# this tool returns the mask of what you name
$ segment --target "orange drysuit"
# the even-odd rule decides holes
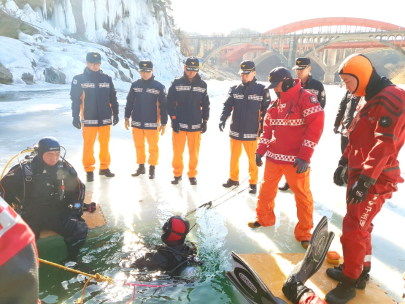
[[[182,175],[183,170],[184,166],[183,161],[183,154],[185,147],[186,139],[189,151],[189,169],[187,174],[189,178],[197,177],[196,176],[198,172],[197,168],[201,137],[201,132],[186,132],[180,130],[179,133],[173,132],[172,140],[173,142],[173,161],[172,163],[174,176],[178,177]]]
[[[280,94],[280,98],[271,105],[265,116],[263,133],[259,141],[256,154],[265,155],[267,159],[263,182],[260,189],[257,206],[257,221],[263,226],[270,226],[275,224],[274,205],[274,200],[278,191],[277,186],[283,174],[295,195],[298,221],[295,230],[295,236],[298,241],[310,240],[312,227],[313,199],[310,189],[309,170],[304,173],[298,174],[293,166],[295,159],[298,158],[309,162],[315,148],[321,136],[324,122],[324,112],[315,95],[302,89],[299,80],[295,80],[295,86]]]

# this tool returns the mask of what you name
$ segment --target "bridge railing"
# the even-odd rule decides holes
[[[218,39],[218,40],[225,39],[235,39],[248,38],[252,39],[286,37],[292,37],[315,36],[340,35],[347,35],[366,34],[386,36],[387,35],[391,36],[392,35],[405,35],[405,30],[391,31],[386,31],[379,29],[368,30],[364,29],[365,30],[349,31],[341,31],[320,33],[308,32],[304,32],[284,33],[286,34],[280,33],[248,34],[234,35],[222,36],[200,35],[194,35],[186,36],[182,39],[201,39],[205,40]]]

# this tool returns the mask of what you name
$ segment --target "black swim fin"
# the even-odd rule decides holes
[[[279,298],[275,297],[267,287],[262,280],[254,270],[240,257],[236,253],[232,252],[231,255],[233,259],[234,270],[226,272],[226,276],[231,282],[242,294],[246,298],[249,303],[254,304],[287,304],[285,301]]]
[[[295,267],[289,275],[286,281],[283,286],[283,292],[289,299],[290,289],[295,283],[300,282],[304,284],[309,278],[317,272],[322,265],[325,259],[331,243],[334,237],[334,233],[328,231],[328,223],[327,218],[325,215],[320,221],[316,227],[314,231],[308,248],[305,256],[303,260],[295,266]]]

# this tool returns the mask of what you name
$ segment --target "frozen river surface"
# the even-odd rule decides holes
[[[222,134],[217,128],[223,101],[232,82],[207,81],[211,102],[211,114],[207,131],[202,137],[199,161],[198,186],[190,186],[187,177],[177,186],[169,184],[173,175],[171,165],[172,154],[171,131],[170,126],[159,142],[160,156],[155,180],[149,180],[146,175],[136,178],[130,175],[137,167],[131,131],[125,131],[123,113],[129,84],[118,83],[121,122],[112,128],[110,145],[112,161],[111,170],[117,175],[110,179],[96,175],[94,183],[86,183],[86,189],[94,191],[94,200],[103,207],[108,223],[105,227],[92,230],[80,255],[80,260],[88,272],[97,272],[117,279],[150,280],[152,276],[120,268],[119,261],[140,248],[138,242],[159,243],[162,224],[172,215],[184,215],[191,210],[226,193],[221,184],[228,179],[230,148],[227,128]],[[188,218],[191,224],[198,223],[187,238],[198,244],[205,264],[201,267],[189,267],[180,275],[187,280],[178,279],[180,284],[157,291],[146,288],[137,288],[136,303],[160,303],[166,301],[176,301],[198,303],[245,303],[244,297],[225,279],[225,271],[232,269],[230,253],[305,252],[294,238],[293,232],[297,221],[293,193],[278,193],[275,212],[277,217],[276,226],[251,230],[245,223],[255,218],[256,197],[245,191],[213,209],[205,212],[201,209]],[[81,163],[82,136],[80,131],[72,126],[68,86],[53,86],[33,92],[19,92],[21,88],[0,86],[0,170],[2,171],[9,159],[18,152],[38,141],[42,136],[55,136],[67,150],[67,158],[75,167],[84,182],[85,176]],[[330,228],[336,235],[330,249],[341,253],[340,237],[342,220],[345,213],[345,188],[333,185],[332,176],[340,156],[340,137],[332,132],[336,110],[345,90],[336,86],[326,86],[327,97],[325,130],[312,158],[311,183],[315,206],[314,219],[316,224],[323,215],[328,216]],[[405,270],[405,188],[402,183],[392,199],[388,200],[374,222],[371,277],[397,301],[401,300],[403,285],[402,274]],[[45,266],[40,266],[40,297],[44,303],[73,303],[80,295],[84,283],[82,277]],[[87,288],[85,303],[125,303],[131,299],[133,291],[126,287],[104,288],[100,285],[92,285]],[[60,263],[66,255],[62,237],[56,236],[38,241],[39,257]],[[240,181],[246,181],[238,188],[214,203],[219,203],[247,187],[247,158],[243,153],[240,164]],[[174,280],[153,272],[153,284],[166,284]],[[187,167],[188,159],[187,148],[183,158]],[[401,164],[405,159],[405,155],[403,150],[400,155]],[[258,175],[264,174],[262,167]]]

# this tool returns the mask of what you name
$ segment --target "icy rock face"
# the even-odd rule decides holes
[[[15,41],[11,42],[5,37],[0,37],[0,63],[13,74],[15,83],[21,83],[23,73],[33,74],[33,82],[45,81],[55,83],[55,77],[47,77],[50,71],[56,71],[65,77],[68,84],[76,74],[82,73],[85,66],[85,54],[90,51],[99,51],[102,57],[102,70],[117,80],[132,81],[139,77],[137,70],[137,61],[146,58],[151,59],[154,63],[154,73],[157,78],[171,79],[182,74],[182,56],[179,49],[177,40],[169,23],[163,1],[159,0],[1,0],[0,5],[0,11],[39,31],[35,34],[16,28],[21,45]],[[25,56],[22,61],[18,62],[19,55]],[[2,48],[7,41],[11,45]],[[16,53],[7,58],[10,51]]]
[[[13,76],[9,70],[7,69],[0,63],[0,83],[5,84],[11,84],[13,81]]]

